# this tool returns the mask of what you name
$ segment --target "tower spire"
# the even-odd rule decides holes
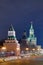
[[[11,24],[9,28],[9,31],[14,31],[13,25]]]
[[[33,22],[31,20],[31,29],[33,29]]]
[[[29,34],[30,38],[32,35],[34,38],[34,31],[33,26],[33,22],[31,22],[30,31],[29,29]]]

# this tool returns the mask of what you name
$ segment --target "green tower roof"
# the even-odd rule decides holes
[[[34,33],[33,24],[31,21],[31,26],[29,32],[29,37],[33,38],[34,37]]]
[[[13,25],[11,24],[9,28],[9,31],[14,31]]]
[[[31,25],[30,29],[33,29],[33,23],[31,21]]]

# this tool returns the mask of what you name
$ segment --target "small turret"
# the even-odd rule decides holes
[[[22,39],[27,39],[27,35],[25,29],[23,33]]]
[[[34,31],[32,22],[31,21],[31,26],[29,31],[29,35],[30,37],[34,37]]]

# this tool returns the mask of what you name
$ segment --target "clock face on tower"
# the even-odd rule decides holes
[[[15,31],[8,31],[8,36],[15,36]]]

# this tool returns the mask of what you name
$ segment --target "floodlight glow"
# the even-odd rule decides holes
[[[31,49],[34,51],[35,51],[35,49]]]
[[[20,50],[20,48],[17,48],[17,50]]]
[[[6,50],[6,47],[2,47],[2,50]]]
[[[30,49],[26,48],[27,51]]]

